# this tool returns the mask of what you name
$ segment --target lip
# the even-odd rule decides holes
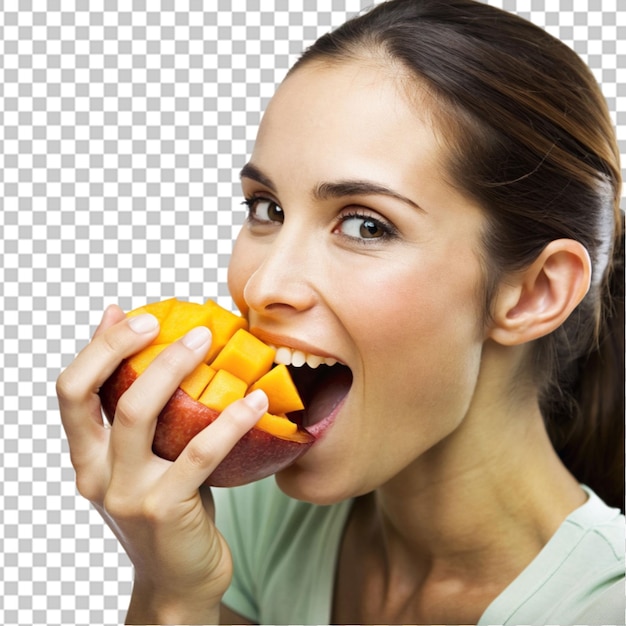
[[[305,353],[335,360],[342,365],[346,365],[344,361],[331,353],[320,349],[307,342],[293,338],[269,332],[257,327],[250,327],[249,332],[267,344],[271,344],[278,347],[282,346],[301,351]]]

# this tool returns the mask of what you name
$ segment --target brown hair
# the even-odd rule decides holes
[[[618,149],[607,106],[591,71],[570,48],[540,28],[512,14],[472,0],[393,0],[383,3],[322,37],[303,54],[291,71],[312,60],[337,61],[374,54],[402,66],[424,83],[437,106],[435,113],[450,147],[449,173],[454,183],[485,209],[488,223],[483,240],[486,269],[486,298],[489,305],[503,274],[527,267],[550,241],[566,237],[581,242],[589,252],[593,265],[592,288],[562,328],[536,342],[534,369],[542,411],[554,446],[572,473],[612,505],[624,508],[624,262],[623,217],[619,207],[621,180]]]

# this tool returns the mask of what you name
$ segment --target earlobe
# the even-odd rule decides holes
[[[585,296],[589,288],[591,276],[591,262],[586,248],[576,241],[567,238],[550,242],[531,265],[525,269],[507,278],[502,284],[493,307],[492,323],[487,336],[503,345],[519,345],[549,334],[562,324]]]

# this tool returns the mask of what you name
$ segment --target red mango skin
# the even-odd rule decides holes
[[[314,436],[301,429],[297,433],[298,441],[280,438],[257,428],[253,428],[245,434],[206,480],[205,485],[220,487],[231,487],[243,485],[272,475],[290,465],[309,449],[315,440]],[[193,437],[217,418],[219,413],[195,400],[179,388],[175,392],[158,416],[152,450],[155,454],[167,460],[174,461]],[[137,378],[137,374],[125,360],[101,387],[99,394],[104,414],[109,422],[113,422],[116,406],[121,396]]]

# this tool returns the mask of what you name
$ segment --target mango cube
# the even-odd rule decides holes
[[[240,329],[235,333],[212,363],[213,370],[225,370],[244,381],[249,385],[268,372],[272,366],[275,354],[275,350],[267,345],[244,329]]]
[[[255,425],[255,427],[279,437],[288,438],[296,433],[298,429],[297,425],[289,420],[284,416],[273,415],[269,413],[265,413]]]
[[[209,299],[203,306],[211,311],[211,321],[210,326],[212,334],[212,343],[205,361],[210,364],[235,333],[240,329],[247,329],[247,322],[243,317],[236,315],[229,311],[221,307]]]
[[[304,409],[304,406],[289,372],[286,365],[279,364],[260,378],[250,387],[249,392],[259,389],[262,389],[267,395],[269,399],[269,404],[268,411],[272,414],[283,414]]]
[[[184,379],[179,386],[182,390],[195,400],[199,398],[209,383],[216,373],[213,369],[204,363],[202,363],[197,366],[195,370]]]
[[[202,394],[198,397],[199,402],[210,408],[220,412],[224,410],[227,406],[239,399],[244,397],[248,387],[247,383],[243,381],[224,369],[217,371]]]
[[[178,301],[162,321],[159,334],[153,342],[157,344],[166,343],[171,343],[179,339],[192,329],[198,326],[203,326],[210,327],[212,313],[210,309],[199,304],[190,302],[184,302]]]

